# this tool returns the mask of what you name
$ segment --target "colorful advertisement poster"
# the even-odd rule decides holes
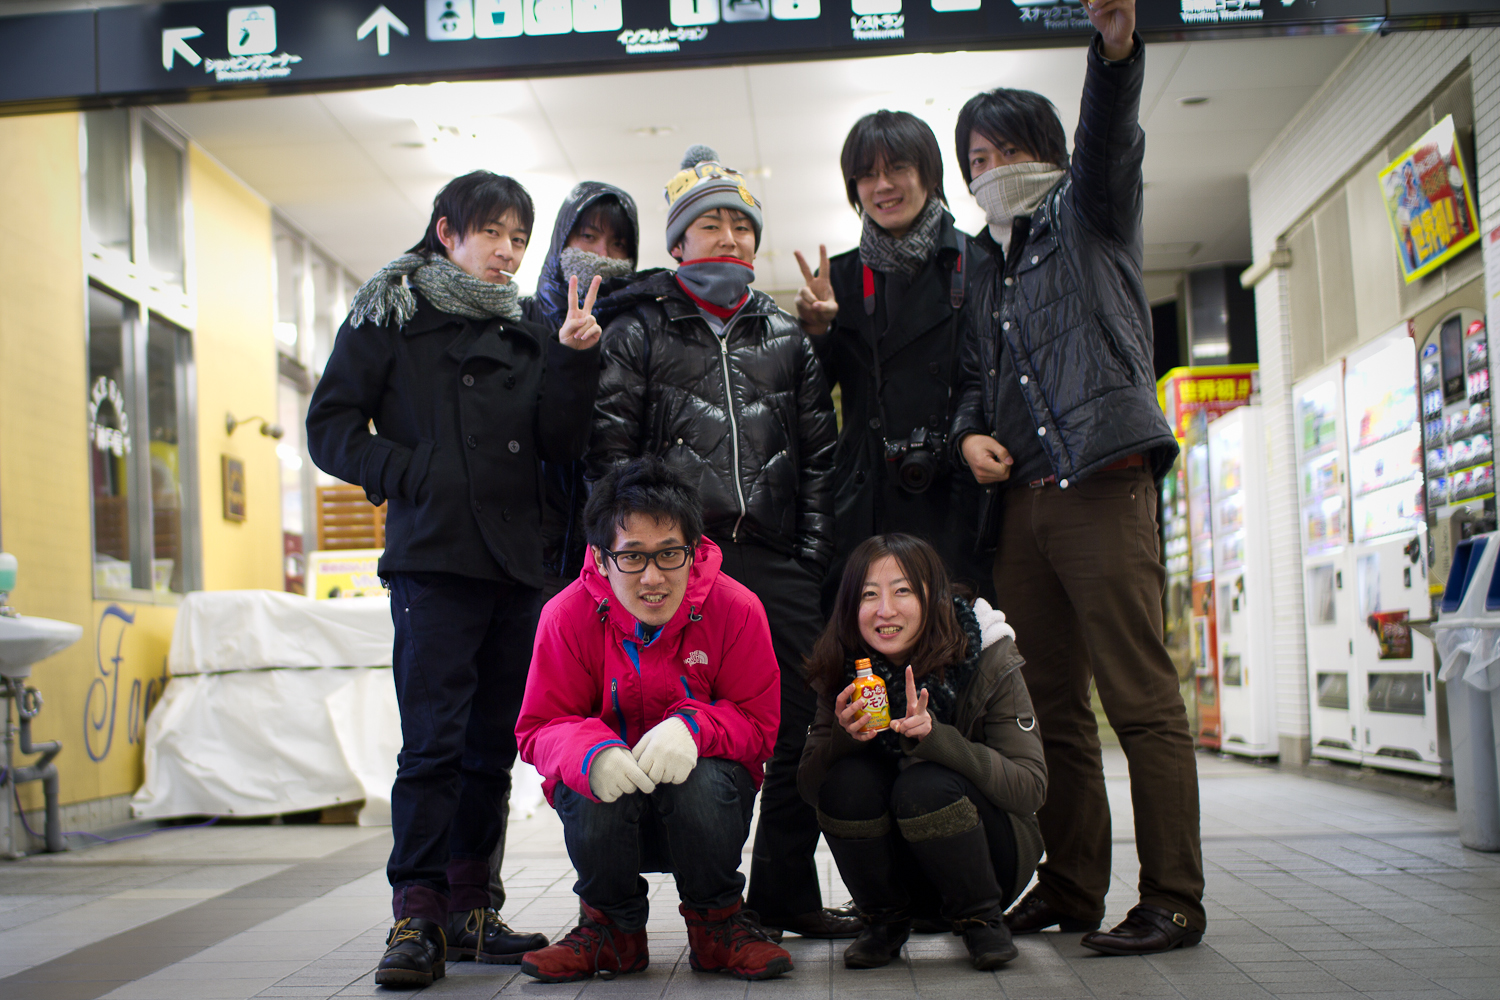
[[[1193,416],[1199,412],[1206,412],[1210,422],[1226,412],[1246,403],[1258,388],[1257,366],[1252,364],[1176,368],[1166,373],[1158,382],[1158,400],[1179,442],[1184,439]]]
[[[1445,117],[1378,175],[1406,283],[1410,283],[1434,270],[1480,239],[1477,214],[1458,143],[1452,115]]]
[[[385,592],[377,571],[378,561],[384,549],[317,550],[309,555],[307,561],[307,595],[319,599],[378,596],[384,596]]]

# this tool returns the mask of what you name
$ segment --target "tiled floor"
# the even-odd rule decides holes
[[[674,890],[666,878],[654,878],[650,970],[620,979],[562,986],[537,985],[512,967],[457,964],[426,995],[457,998],[516,996],[601,1000],[727,1000],[748,995],[793,1000],[855,993],[881,1000],[970,998],[1263,998],[1500,999],[1500,858],[1459,848],[1453,811],[1205,756],[1200,761],[1210,932],[1197,948],[1146,959],[1103,958],[1079,947],[1075,935],[1046,934],[1018,940],[1022,955],[999,973],[975,973],[966,964],[961,941],[948,935],[914,937],[904,961],[882,970],[850,972],[840,962],[841,945],[787,938],[798,968],[784,979],[751,985],[690,971]],[[0,999],[9,1000],[163,1000],[379,995],[370,975],[388,924],[388,892],[382,868],[389,832],[348,827],[226,827],[175,832],[69,854],[0,865]],[[506,874],[512,900],[504,915],[517,927],[559,934],[571,926],[578,911],[556,817],[545,806],[533,818],[513,820]],[[1135,865],[1123,757],[1108,759],[1117,853],[1108,921],[1117,921],[1134,901]],[[819,854],[828,901],[846,898],[830,857]]]

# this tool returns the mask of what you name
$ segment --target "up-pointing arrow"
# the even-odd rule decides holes
[[[166,28],[162,32],[162,62],[164,69],[171,71],[174,66],[174,55],[179,55],[191,65],[196,66],[202,62],[201,57],[188,45],[186,40],[201,36],[205,33],[197,27]]]
[[[377,52],[379,56],[389,55],[389,32],[393,29],[405,37],[410,33],[407,26],[395,15],[382,4],[357,29],[356,40],[364,40],[373,30],[376,34]]]

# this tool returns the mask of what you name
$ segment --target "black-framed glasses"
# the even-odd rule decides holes
[[[658,569],[665,572],[674,571],[685,567],[692,557],[693,547],[689,545],[681,545],[662,549],[651,552],[644,552],[636,550],[623,550],[619,551],[603,550],[604,554],[614,561],[615,566],[620,572],[628,574],[639,574],[644,572],[649,562],[654,562]]]

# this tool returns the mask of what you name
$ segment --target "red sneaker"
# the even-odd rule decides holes
[[[686,920],[689,938],[691,966],[698,971],[729,974],[743,980],[761,980],[775,977],[793,970],[793,962],[788,952],[778,946],[743,907],[743,901],[726,908],[702,911],[680,904],[679,910]]]
[[[562,983],[588,979],[597,974],[607,979],[619,974],[643,971],[649,964],[646,930],[624,933],[603,913],[581,901],[582,922],[567,935],[548,947],[526,953],[521,960],[521,971],[545,983]]]

